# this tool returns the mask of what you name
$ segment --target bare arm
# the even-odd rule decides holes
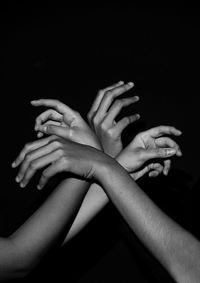
[[[67,171],[72,172],[87,179],[95,178],[100,184],[109,198],[113,203],[138,237],[144,244],[161,263],[177,282],[188,282],[192,283],[198,281],[200,277],[200,265],[198,264],[200,260],[200,245],[199,241],[170,218],[155,205],[152,201],[140,188],[133,180],[122,166],[112,158],[98,150],[91,147],[67,141],[62,141],[62,154],[57,153],[55,154],[50,153],[39,158],[37,162],[37,167],[42,168],[47,165],[51,165],[44,170],[39,183],[39,187],[43,188],[49,179],[58,172]],[[24,178],[32,174],[32,167],[28,167]],[[51,144],[45,147],[48,150]]]
[[[59,185],[38,210],[15,232],[7,238],[0,238],[0,280],[4,280],[26,276],[40,261],[47,252],[56,244],[60,245],[65,237],[74,218],[88,189],[88,185],[85,181],[81,181],[76,179],[69,179],[66,186]]]
[[[152,201],[137,185],[127,174],[125,171],[113,166],[106,169],[101,179],[101,183],[109,197],[131,228],[142,242],[161,263],[177,282],[183,283],[189,282],[191,283],[200,281],[200,243],[196,238],[170,218],[155,205]]]
[[[126,126],[139,118],[138,114],[123,118],[116,123],[115,119],[123,107],[126,107],[138,101],[137,96],[115,100],[119,96],[133,87],[133,83],[124,84],[122,81],[116,84],[99,91],[88,114],[88,119],[92,129],[98,137],[104,151],[108,154],[114,157],[122,151],[122,146],[121,135]],[[157,127],[140,134],[130,144],[125,150],[124,154],[121,154],[122,160],[121,164],[128,169],[130,174],[140,167],[146,161],[153,158],[160,158],[170,157],[165,155],[165,151],[156,151],[162,147],[175,149],[174,154],[179,155],[180,151],[178,146],[172,139],[168,138],[162,137],[162,144],[156,147],[156,141],[160,140],[160,136],[165,134],[180,135],[179,131],[172,127],[167,126],[165,127]],[[43,105],[48,107],[52,107],[55,109],[49,109],[39,115],[36,119],[35,129],[39,131],[40,137],[45,128],[45,133],[49,135],[53,134],[62,138],[70,138],[67,133],[70,126],[69,120],[72,114],[76,117],[76,113],[66,105],[56,100],[47,100],[44,99],[32,102],[33,106],[39,106]],[[65,243],[74,236],[89,223],[104,206],[110,201],[100,186],[93,184],[90,188],[84,200],[72,226],[64,242]],[[138,172],[133,174],[134,179],[138,179],[146,173],[151,172],[152,176],[156,176],[165,170],[168,173],[170,166],[169,160],[164,160],[168,166],[164,166],[164,170],[162,165],[158,163],[154,164],[150,164]],[[74,134],[70,136],[78,142],[85,142],[89,143],[91,139],[89,136],[86,141],[85,136],[81,138],[83,131],[81,132],[82,124],[89,134],[90,132],[84,122],[79,116],[77,120],[76,126],[79,126],[80,130],[74,129]],[[130,167],[126,160],[131,158]],[[149,144],[147,148],[141,140]],[[67,180],[62,184],[67,186]],[[55,124],[51,124],[53,119]],[[134,158],[132,152],[135,151]]]

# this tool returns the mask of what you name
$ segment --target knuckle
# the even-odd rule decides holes
[[[104,131],[107,130],[107,126],[105,122],[102,122],[100,125],[100,129]]]
[[[104,89],[100,89],[99,91],[98,89],[97,96],[99,96],[103,95],[104,91]]]
[[[33,170],[35,170],[37,167],[37,163],[34,161],[33,160],[30,164],[30,168]]]
[[[115,102],[115,107],[120,108],[124,105],[123,104],[122,100],[117,99]]]
[[[105,94],[106,99],[107,98],[110,98],[112,95],[112,91],[108,90]]]
[[[26,145],[25,143],[24,150],[26,151],[30,149],[31,145],[31,143],[27,143]]]
[[[28,154],[26,155],[24,160],[26,161],[24,162],[30,162],[31,158],[31,154]]]
[[[57,140],[56,140],[52,142],[53,147],[56,148],[61,146],[61,143]]]
[[[60,148],[56,150],[56,154],[59,156],[63,156],[64,154],[64,150]]]
[[[92,113],[90,111],[87,115],[87,119],[90,121],[92,118]]]
[[[95,116],[92,120],[93,123],[96,127],[99,123],[99,121],[98,117]]]
[[[112,128],[111,128],[107,130],[107,135],[110,137],[114,137],[114,132]]]
[[[129,117],[125,117],[123,118],[123,122],[125,125],[129,124],[130,120],[130,118]]]
[[[67,167],[69,163],[68,158],[67,160],[66,156],[62,156],[59,160],[60,164],[62,168],[62,169],[67,168]]]

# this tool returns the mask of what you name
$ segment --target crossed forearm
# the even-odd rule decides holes
[[[109,201],[109,199],[104,191],[101,186],[94,183],[90,186],[90,187],[83,201],[74,221],[63,243],[64,244],[67,242],[76,235],[94,218],[106,205]],[[65,187],[66,186],[68,186],[68,180],[65,180],[61,185]]]
[[[199,282],[200,274],[200,243],[188,232],[171,219],[156,206],[151,200],[138,186],[128,174],[118,166],[107,168],[103,174],[104,178],[101,179],[101,184],[110,199],[119,211],[131,228],[142,242],[163,265],[177,282]]]
[[[0,259],[0,279],[5,279],[20,277],[24,276],[30,272],[38,263],[51,247],[56,244],[61,244],[69,228],[75,217],[89,187],[87,182],[75,179],[69,179],[67,182],[67,186],[59,185],[38,210],[14,233],[8,239],[0,239],[1,252]],[[12,254],[12,261],[9,259]]]

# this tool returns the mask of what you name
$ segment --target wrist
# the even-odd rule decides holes
[[[119,173],[117,172],[125,171],[119,163],[113,158],[104,153],[103,152],[104,157],[103,160],[97,161],[99,162],[95,165],[95,169],[94,178],[102,185],[105,183],[110,182],[110,178],[115,178],[115,176]]]
[[[116,166],[116,160],[111,157],[103,152],[101,154],[101,158],[95,163],[94,168],[94,178],[101,184],[103,179],[108,177],[111,171],[113,171]]]

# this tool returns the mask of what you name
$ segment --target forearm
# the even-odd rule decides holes
[[[11,251],[13,255],[11,265],[12,263],[14,269],[16,264],[20,262],[20,266],[29,272],[42,258],[49,249],[55,244],[61,244],[73,220],[85,196],[90,185],[84,181],[74,179],[70,179],[65,186],[59,185],[42,206],[13,234],[9,238],[12,247]]]
[[[122,169],[120,165],[113,165],[102,170],[99,180],[106,193],[134,232],[144,244],[178,282],[197,282],[197,278],[200,279],[200,243],[189,233],[171,219],[158,208],[151,200],[137,185],[126,172]]]
[[[64,244],[79,233],[100,211],[104,208],[109,201],[109,200],[103,189],[98,185],[94,183],[90,186],[90,187],[83,201],[74,221],[63,243]],[[64,181],[62,185],[66,186]]]

